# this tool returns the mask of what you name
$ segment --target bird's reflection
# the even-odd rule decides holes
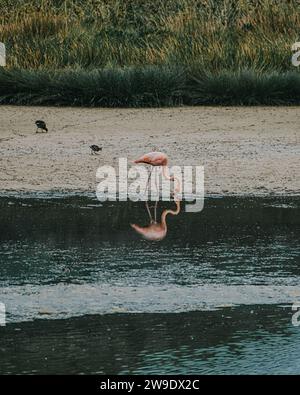
[[[152,241],[161,241],[166,237],[167,233],[167,225],[166,218],[168,214],[175,215],[179,215],[181,207],[180,204],[181,202],[178,200],[175,201],[176,209],[167,209],[163,210],[160,218],[160,222],[157,222],[157,210],[158,202],[155,202],[154,211],[154,219],[152,216],[148,202],[145,202],[146,208],[149,216],[150,222],[149,226],[142,227],[136,224],[131,224],[131,226],[135,231],[146,239]]]

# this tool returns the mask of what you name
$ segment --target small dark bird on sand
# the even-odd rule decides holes
[[[94,154],[98,152],[102,151],[102,147],[100,147],[96,145],[92,145],[90,146],[91,152],[91,154]]]
[[[45,132],[43,131],[48,132],[48,130],[45,122],[41,120],[37,120],[35,123],[37,127],[36,133],[38,133],[38,132],[40,128],[43,132]]]

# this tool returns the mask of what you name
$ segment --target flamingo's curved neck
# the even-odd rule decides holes
[[[165,178],[169,180],[173,180],[174,178],[171,176],[170,175],[169,169],[167,165],[163,165],[165,166],[162,166],[162,173]]]
[[[180,181],[177,177],[171,176],[170,175],[169,169],[167,165],[166,165],[162,167],[162,173],[165,178],[169,180],[174,181],[176,185],[175,187],[175,191],[176,193],[180,193],[181,191],[181,185]]]
[[[161,216],[161,224],[163,228],[163,229],[167,229],[167,227],[166,218],[168,214],[174,215],[178,215],[180,211],[180,201],[175,201],[176,205],[176,210],[168,209],[163,211],[162,215]]]

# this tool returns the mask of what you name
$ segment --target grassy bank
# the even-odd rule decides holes
[[[300,104],[300,74],[293,72],[281,73],[275,72],[258,74],[250,71],[238,72],[221,72],[217,74],[206,73],[190,74],[187,70],[177,67],[146,66],[141,68],[137,67],[109,69],[86,71],[81,70],[73,71],[68,70],[56,72],[41,71],[0,70],[0,104],[61,105],[95,106],[110,107],[130,107],[159,106],[219,104],[226,105],[259,105]]]
[[[184,104],[299,104],[299,70],[291,65],[291,44],[299,40],[300,12],[300,3],[295,0],[182,0],[0,0],[0,40],[7,46],[7,68],[0,71],[0,103],[89,105],[110,106],[154,106]]]

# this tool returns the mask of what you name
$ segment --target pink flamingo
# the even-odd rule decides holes
[[[175,200],[176,206],[176,210],[164,210],[161,216],[161,222],[157,223],[156,219],[157,201],[155,202],[154,215],[154,221],[149,208],[148,202],[146,202],[146,206],[149,216],[150,220],[150,224],[148,226],[144,227],[135,224],[131,224],[132,228],[134,229],[145,238],[148,240],[157,241],[164,239],[167,233],[167,228],[166,217],[168,214],[177,215],[180,211],[180,201]],[[173,176],[170,176],[169,172],[168,163],[168,157],[165,153],[159,152],[151,152],[142,156],[133,162],[136,163],[142,163],[147,164],[153,166],[151,169],[146,189],[148,187],[153,167],[162,166],[162,173],[165,178],[172,181],[176,181],[177,185],[175,191],[180,193],[180,183],[178,179]]]
[[[147,207],[148,203],[146,201],[146,205],[150,218],[150,223],[148,226],[144,227],[135,224],[131,224],[131,226],[135,231],[141,235],[146,239],[152,241],[159,241],[163,240],[166,236],[167,232],[167,225],[166,218],[168,214],[178,215],[180,211],[180,201],[175,201],[176,205],[176,210],[166,209],[162,212],[161,219],[160,223],[156,223],[156,218],[154,222],[150,214],[149,208]],[[156,217],[156,211],[155,213],[155,219]]]
[[[149,184],[151,175],[154,166],[155,167],[161,166],[162,168],[162,173],[165,178],[171,181],[176,181],[176,186],[175,190],[177,193],[180,192],[180,182],[176,177],[172,176],[171,177],[169,173],[168,162],[168,156],[164,153],[155,151],[146,154],[135,160],[134,161],[135,164],[142,163],[147,164],[153,166],[151,169],[148,179],[146,190]]]
[[[168,156],[164,153],[154,151],[156,152],[151,152],[144,155],[134,161],[134,163],[138,164],[139,163],[143,163],[148,164],[154,167],[158,166],[162,166],[163,174],[165,178],[174,181],[174,177],[170,177],[168,170],[167,163],[168,165]],[[149,178],[149,180],[151,175],[152,169],[151,170]]]

